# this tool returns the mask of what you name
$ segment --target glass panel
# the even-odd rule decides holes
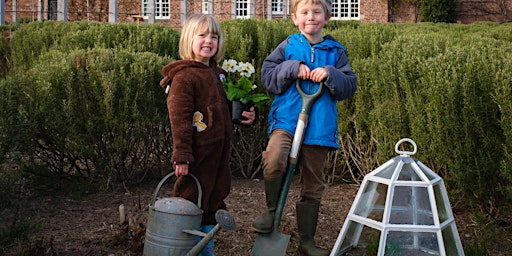
[[[386,202],[387,190],[388,186],[384,184],[376,183],[378,182],[368,181],[365,186],[363,192],[357,202],[357,206],[355,210],[355,214],[364,217],[377,221],[382,222],[383,216],[384,207]]]
[[[281,0],[272,0],[271,3],[271,8],[272,14],[283,14],[283,1]]]
[[[356,222],[352,222],[351,227],[354,226],[354,228],[351,228],[354,232],[350,234],[352,235],[349,239],[348,235],[342,244],[343,251],[350,249],[350,255],[377,255],[381,232],[380,230],[374,229]],[[346,242],[345,244],[345,240],[349,240]]]
[[[357,246],[359,236],[361,231],[363,227],[363,224],[357,222],[351,221],[350,220],[348,225],[346,233],[341,245],[341,250],[346,250],[349,248]]]
[[[170,5],[169,0],[159,0],[155,1],[156,14],[156,18],[169,18],[170,9]]]
[[[379,171],[374,175],[377,177],[379,177],[390,180],[391,179],[399,161],[394,161],[394,162],[385,168]]]
[[[236,18],[245,18],[249,17],[249,0],[237,0],[236,3]]]
[[[446,191],[442,182],[439,183],[433,186],[435,199],[436,201],[436,205],[439,217],[439,222],[442,223],[448,219],[452,217],[451,214],[451,210],[447,207],[450,207],[450,203],[445,201],[445,198],[447,198]]]
[[[350,16],[352,18],[358,18],[359,16],[359,0],[353,0],[351,1]]]
[[[445,249],[446,255],[449,256],[453,255],[454,256],[462,255],[462,251],[459,251],[462,247],[460,240],[456,234],[457,230],[454,222],[452,224],[447,226],[444,230],[442,230],[443,241]]]
[[[418,160],[416,163],[418,166],[431,182],[433,180],[439,178],[441,178],[429,168],[420,162]]]
[[[416,187],[396,186],[394,192],[389,221],[390,224],[398,224],[421,225],[434,225],[434,221],[427,187]]]
[[[412,232],[390,231],[387,236],[386,239],[385,255],[419,256],[426,255],[440,255],[440,251],[439,246],[437,239],[436,233],[432,232]]]
[[[332,9],[332,18],[336,20],[347,20],[352,19],[356,20],[359,19],[359,0],[333,0],[331,5]]]
[[[202,3],[202,13],[204,14],[208,14],[209,12],[209,0],[203,0]]]
[[[398,177],[397,180],[404,181],[421,181],[421,179],[413,168],[414,167],[410,164],[412,163],[408,163],[403,165]]]
[[[47,16],[49,20],[57,20],[57,0],[49,0],[48,3],[48,16]]]

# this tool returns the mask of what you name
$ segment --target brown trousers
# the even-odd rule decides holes
[[[328,148],[321,146],[312,146],[303,144],[300,149],[297,166],[300,173],[300,181],[301,191],[300,189],[301,202],[316,203],[320,203],[325,187],[325,183],[323,178],[324,164],[327,157]],[[269,141],[266,150],[262,153],[263,169],[264,179],[274,179],[284,174],[286,170],[289,155],[293,140],[293,137],[284,130],[278,129],[271,133]]]
[[[231,149],[231,138],[225,140],[215,144],[196,146],[195,151],[195,161],[190,166],[189,172],[196,176],[200,183],[202,190],[202,202],[201,207],[203,211],[202,221],[201,225],[216,225],[215,213],[218,209],[226,209],[225,199],[229,194],[231,187],[231,170],[229,164]],[[197,204],[199,193],[195,182],[191,177],[185,176],[177,179],[174,188],[174,196],[184,198]]]

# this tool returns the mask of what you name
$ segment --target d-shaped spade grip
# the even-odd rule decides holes
[[[300,80],[298,79],[296,83],[296,87],[302,99],[302,104],[301,113],[305,112],[305,113],[309,114],[309,113],[311,106],[316,99],[321,96],[322,92],[323,92],[324,84],[325,83],[321,82],[319,87],[315,93],[313,94],[306,94],[302,89],[300,85]]]

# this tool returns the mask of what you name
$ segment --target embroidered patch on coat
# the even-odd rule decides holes
[[[203,122],[202,121],[204,117],[202,113],[198,111],[196,111],[193,116],[193,126],[195,126],[198,132],[204,131],[207,127],[207,125]]]

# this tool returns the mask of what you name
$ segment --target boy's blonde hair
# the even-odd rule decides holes
[[[210,33],[218,36],[218,46],[217,51],[212,58],[218,63],[223,57],[224,51],[224,39],[220,25],[218,21],[212,16],[208,14],[194,14],[188,18],[183,27],[181,33],[179,45],[179,54],[182,59],[195,59],[195,55],[192,49],[192,44],[194,35],[201,33]]]
[[[330,17],[332,8],[331,0],[291,0],[293,1],[291,7],[291,13],[294,14],[296,13],[298,4],[302,2],[309,2],[313,4],[321,4],[327,17]]]

